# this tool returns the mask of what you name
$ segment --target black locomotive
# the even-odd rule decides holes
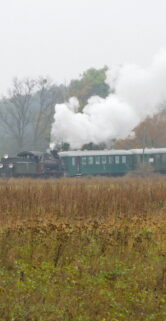
[[[55,177],[59,177],[63,175],[63,169],[62,162],[59,157],[58,152],[54,150],[49,152],[44,153],[36,151],[25,151],[21,152],[15,157],[10,157],[6,155],[1,159],[0,166],[0,177]]]

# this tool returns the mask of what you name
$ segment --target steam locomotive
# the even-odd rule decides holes
[[[18,153],[16,157],[10,157],[7,155],[3,155],[5,156],[1,159],[0,166],[0,177],[58,177],[63,176],[64,171],[62,165],[62,163],[56,150],[52,150],[54,151],[44,153],[36,151],[25,151]]]
[[[114,176],[123,175],[135,171],[143,165],[144,168],[148,168],[153,172],[166,173],[166,148],[152,148],[150,149],[146,148],[144,149],[120,150],[98,150],[68,151],[58,152],[55,150],[48,152],[27,151],[21,152],[15,157],[9,157],[6,155],[0,160],[0,177],[41,177],[45,178],[50,177],[56,177],[69,176],[69,177],[90,175],[97,175]]]

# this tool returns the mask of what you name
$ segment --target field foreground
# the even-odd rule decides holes
[[[166,320],[166,177],[156,177],[150,178],[123,178],[111,179],[101,178],[46,180],[0,180],[0,187],[0,321],[133,321]]]

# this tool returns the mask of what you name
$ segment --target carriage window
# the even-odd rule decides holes
[[[137,162],[141,162],[142,160],[142,155],[136,155],[136,160]]]
[[[95,160],[96,164],[100,164],[100,156],[96,156]]]
[[[152,157],[149,158],[149,163],[153,163],[154,162],[154,158]]]
[[[92,165],[93,163],[93,157],[91,155],[89,158],[89,164]]]
[[[86,157],[82,157],[82,165],[86,165]]]
[[[108,158],[109,161],[109,164],[113,164],[113,156],[109,156],[109,160]]]
[[[165,162],[166,162],[166,154],[163,154],[162,157],[162,161]]]
[[[156,162],[160,162],[160,155],[156,154],[155,156],[155,160]]]
[[[126,162],[126,156],[122,156],[122,163],[125,164]]]
[[[115,163],[118,164],[120,163],[120,157],[119,156],[115,156]]]
[[[72,166],[75,166],[76,164],[75,157],[72,157]]]
[[[102,156],[102,164],[106,164],[106,156]]]

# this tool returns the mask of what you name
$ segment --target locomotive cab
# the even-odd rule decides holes
[[[14,165],[15,171],[15,176],[34,176],[34,177],[42,174],[43,172],[42,152],[30,151],[24,151],[22,152],[17,154],[17,160]]]

